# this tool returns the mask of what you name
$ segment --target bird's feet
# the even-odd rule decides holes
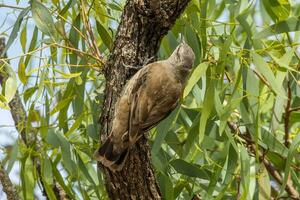
[[[153,62],[156,60],[155,57],[156,56],[151,56],[153,57],[147,58],[147,59],[143,61],[143,66],[144,66]]]
[[[151,63],[155,61],[155,56],[151,57],[146,59],[147,60],[142,61],[142,65],[135,65],[137,66],[133,65],[128,65],[124,63],[123,64],[124,67],[128,69],[136,70],[140,70],[143,66],[149,65],[147,64]]]
[[[137,70],[138,71],[139,70],[144,66],[138,66],[128,65],[123,63],[123,66],[128,69]]]

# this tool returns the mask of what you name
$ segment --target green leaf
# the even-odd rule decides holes
[[[174,200],[174,196],[173,192],[174,194],[173,186],[172,182],[168,176],[161,173],[160,172],[157,176],[158,182],[163,195],[163,199],[170,200]]]
[[[203,179],[209,180],[209,176],[208,175],[204,170],[193,164],[187,162],[181,159],[177,159],[170,162],[170,163],[178,173],[191,177],[195,177]]]
[[[237,166],[238,159],[238,155],[234,147],[231,145],[229,148],[229,152],[228,156],[226,173],[223,184],[225,185],[229,184],[233,176]]]
[[[158,124],[157,129],[157,134],[155,138],[154,142],[151,149],[151,154],[157,154],[159,151],[166,135],[167,135],[168,131],[175,120],[178,116],[180,109],[177,107],[167,118]]]
[[[248,22],[247,19],[253,9],[255,5],[254,1],[250,1],[246,8],[240,12],[240,13],[236,18],[237,20],[241,25],[247,34],[247,35],[250,39],[252,35],[251,27]]]
[[[289,65],[294,55],[295,51],[294,47],[293,49],[289,50],[280,58],[278,58],[271,54],[269,54],[272,58],[279,66],[284,68],[288,70],[298,72],[298,71],[290,67]]]
[[[260,39],[279,34],[290,32],[300,31],[300,17],[291,17],[287,19],[274,24],[264,29],[260,32],[256,34],[253,38],[254,39]]]
[[[31,96],[37,91],[38,87],[31,87],[29,88],[24,92],[23,96],[25,103],[26,103]]]
[[[24,158],[22,164],[21,169],[22,183],[24,199],[29,200],[34,200],[34,189],[35,185],[34,174],[33,175],[34,170],[30,155],[26,158]]]
[[[55,195],[52,187],[53,183],[53,175],[51,162],[48,157],[47,155],[45,156],[41,157],[42,162],[41,163],[42,172],[41,176],[44,189],[45,188],[47,195],[49,198],[50,199],[56,199],[56,197]]]
[[[17,88],[17,80],[11,77],[10,77],[6,80],[5,89],[5,97],[8,102],[10,102],[13,98],[15,95]]]
[[[204,59],[206,57],[207,53],[208,40],[207,35],[208,24],[206,19],[210,18],[207,16],[208,4],[209,1],[201,1],[200,4],[200,22],[198,28],[198,34],[200,38],[201,42],[201,47],[202,53],[201,58],[203,58]]]
[[[123,11],[123,10],[120,6],[120,4],[119,6],[116,2],[114,3],[108,3],[108,6],[112,9],[118,11]]]
[[[25,85],[26,85],[28,78],[26,75],[24,60],[24,59],[22,56],[19,62],[18,69],[18,75],[21,82]]]
[[[97,30],[103,42],[108,49],[110,49],[112,45],[112,39],[110,35],[107,31],[108,30],[104,28],[100,22],[96,21],[96,24]]]
[[[5,83],[5,98],[7,102],[10,102],[13,98],[14,97],[16,92],[17,92],[17,80],[16,75],[13,69],[8,63],[4,62],[5,64],[5,68],[8,75],[8,77]]]
[[[69,134],[71,134],[80,126],[83,119],[84,115],[80,115],[82,116],[78,117],[70,128],[66,134],[65,132],[65,136],[67,137],[71,135]]]
[[[74,98],[74,96],[70,96],[72,97],[69,97],[65,99],[61,100],[63,101],[58,102],[56,106],[54,107],[50,113],[50,115],[52,115],[59,111],[68,105],[69,105],[70,101]]]
[[[68,74],[56,69],[52,69],[56,72],[59,73],[62,77],[67,79],[74,78],[80,76],[82,72],[76,73],[70,73]]]
[[[289,18],[291,6],[288,0],[262,0],[264,7],[269,15],[272,19],[272,20],[276,22],[282,20],[286,19],[288,16]]]
[[[76,199],[74,195],[74,192],[72,191],[72,187],[68,187],[66,184],[64,179],[60,173],[57,169],[53,162],[51,162],[52,166],[53,172],[55,179],[64,190],[71,199]]]
[[[79,13],[75,18],[72,23],[72,26],[69,35],[69,39],[72,45],[76,48],[78,48],[78,44],[80,39],[80,36],[78,30],[82,29],[81,28],[81,16]],[[71,54],[70,59],[70,63],[73,64],[77,64],[77,57],[76,55]]]
[[[49,11],[43,4],[36,0],[32,0],[31,3],[31,8],[32,16],[38,29],[42,31],[43,33],[52,37],[52,39],[56,39],[58,37],[58,33],[55,26],[51,13]]]
[[[35,49],[38,35],[38,29],[39,28],[35,27],[33,32],[31,40],[28,51],[29,52],[33,51]],[[25,66],[26,68],[28,64],[32,55],[33,54],[29,54],[26,56],[25,62]]]
[[[247,152],[247,151],[244,146],[240,146],[240,154],[241,172],[241,183],[242,187],[241,188],[243,189],[242,196],[243,200],[244,198],[245,200],[249,193],[250,179],[250,158]]]
[[[183,98],[184,98],[188,95],[195,85],[200,79],[203,75],[205,75],[207,69],[209,64],[208,62],[203,62],[194,69],[190,77],[187,82],[186,86],[183,93]]]
[[[195,54],[195,55],[201,55],[200,46],[201,45],[200,40],[194,29],[189,25],[187,24],[185,27],[185,36],[186,40],[189,45],[193,50]],[[200,56],[196,56],[194,62],[195,64],[199,64],[200,62]],[[204,30],[205,32],[205,29]]]
[[[266,146],[270,151],[277,153],[285,158],[287,157],[288,153],[288,149],[284,146],[282,142],[277,139],[274,134],[270,132],[263,129],[262,128],[261,133],[262,137],[261,140]]]
[[[50,161],[48,157],[44,155],[41,163],[42,165],[42,174],[44,182],[45,182],[50,185],[53,184],[53,179],[52,166]]]
[[[57,142],[58,140],[57,134],[56,134],[54,129],[52,128],[48,130],[48,133],[45,140],[47,140],[45,141],[53,147],[51,148],[57,148],[59,147],[59,143]]]
[[[42,177],[43,184],[43,188],[44,188],[47,195],[47,198],[52,200],[57,199],[55,195],[53,190],[53,186],[48,184],[47,182],[44,182],[44,178]]]
[[[260,171],[261,171],[258,176],[258,180],[259,196],[259,200],[267,200],[271,199],[271,183],[270,178],[268,172],[265,167],[264,164],[261,164],[261,168]]]
[[[218,167],[213,168],[213,172],[210,176],[209,180],[210,180],[208,187],[208,189],[207,193],[212,196],[215,189],[219,180],[222,175],[222,169],[223,169],[226,162],[226,159],[228,155],[229,147],[230,142],[226,142],[225,146],[221,150],[219,153],[219,155],[216,159],[215,162]]]
[[[16,141],[12,148],[12,150],[9,156],[9,160],[6,170],[8,174],[10,173],[15,163],[15,161],[19,158],[17,158],[19,150],[19,143]]]
[[[24,17],[27,15],[30,9],[30,7],[27,7],[23,9],[20,13],[18,17],[19,18],[17,18],[12,31],[8,40],[5,47],[0,56],[1,57],[3,57],[18,35],[19,30]]]
[[[267,80],[269,84],[269,85],[276,94],[282,97],[286,97],[285,94],[285,93],[282,89],[280,82],[279,84],[278,82],[274,75],[272,71],[269,67],[268,65],[261,56],[253,52],[252,54],[253,56],[253,61],[255,66],[259,73],[261,73]]]
[[[21,48],[22,46],[22,50],[25,54],[26,50],[27,36],[27,26],[24,26],[24,27],[21,32],[20,38]]]
[[[39,81],[37,93],[35,99],[35,100],[39,100],[37,99],[40,98],[45,88],[45,84],[44,82],[47,77],[48,71],[45,69],[39,69],[40,73],[41,72],[39,76]]]
[[[288,154],[286,161],[285,169],[284,172],[284,176],[283,181],[280,190],[279,194],[280,193],[281,195],[284,190],[288,180],[289,174],[290,176],[291,166],[293,162],[293,159],[297,150],[297,149],[300,145],[300,134],[298,134],[293,140],[292,144],[290,146]]]
[[[174,188],[174,199],[178,199],[178,197],[182,191],[182,189],[183,191],[186,186],[186,188],[190,187],[188,185],[189,183],[185,181],[179,181]]]
[[[290,122],[291,124],[298,123],[300,120],[300,112],[292,112],[290,116]]]
[[[209,85],[206,87],[208,87],[206,91],[204,100],[203,105],[202,113],[200,118],[199,127],[199,143],[201,144],[202,141],[204,137],[207,121],[210,115],[214,105],[214,100],[213,102],[214,96],[214,86],[213,81],[209,81]]]
[[[198,111],[197,110],[198,114],[194,117],[191,127],[188,132],[188,135],[184,143],[184,148],[183,157],[185,157],[190,154],[191,148],[197,144],[199,144],[196,142],[199,135],[199,128],[200,112]]]
[[[76,4],[76,0],[69,0],[69,1],[66,5],[59,13],[59,15],[63,15],[67,12],[69,8],[74,6]]]
[[[101,199],[100,193],[99,192],[98,187],[95,182],[93,178],[89,172],[87,167],[88,165],[88,163],[84,163],[79,153],[81,152],[77,151],[78,154],[77,155],[78,166],[81,171],[87,179],[93,186],[94,191],[95,191],[98,198],[99,199]]]
[[[71,147],[70,143],[69,142],[66,138],[66,137],[61,134],[60,132],[56,132],[57,137],[59,140],[62,156],[63,164],[67,170],[71,175],[72,176],[76,176],[76,165],[74,161],[72,160]]]

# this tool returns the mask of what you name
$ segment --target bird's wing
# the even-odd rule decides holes
[[[142,135],[142,134],[156,125],[163,119],[169,115],[172,110],[176,107],[178,101],[177,94],[173,94],[167,95],[163,89],[165,87],[157,84],[157,76],[161,73],[160,63],[155,63],[155,65],[149,65],[147,72],[144,74],[142,74],[134,86],[132,90],[130,101],[131,101],[130,109],[129,126],[129,141],[131,145],[135,143]],[[169,89],[166,90],[169,91]]]
[[[139,137],[138,135],[140,131],[140,122],[141,122],[143,118],[147,117],[148,113],[148,100],[149,100],[146,95],[146,90],[145,92],[147,78],[150,72],[149,67],[150,66],[147,66],[140,70],[142,70],[138,75],[132,86],[129,96],[130,106],[129,118],[128,122],[129,132],[128,130],[129,136],[129,140],[131,144],[134,144],[136,140],[137,141]]]
[[[144,133],[152,128],[157,125],[160,121],[164,119],[174,110],[178,103],[177,99],[170,105],[162,109],[162,103],[161,105],[159,101],[154,103],[146,96],[145,98],[142,89],[135,97],[133,100],[131,107],[130,118],[129,123],[129,143],[134,144],[143,134]]]
[[[155,126],[162,120],[166,118],[174,110],[178,104],[178,101],[176,101],[169,109],[168,111],[160,113],[160,115],[156,115],[156,113],[157,112],[153,111],[149,114],[149,116],[146,121],[142,124],[141,128],[143,132],[149,131],[151,129]]]

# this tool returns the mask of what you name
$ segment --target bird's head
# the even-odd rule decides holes
[[[185,69],[190,70],[192,67],[195,59],[195,55],[192,49],[188,44],[183,42],[184,43],[179,44],[176,48],[172,54],[169,58],[169,61],[174,65],[177,67],[182,67]]]

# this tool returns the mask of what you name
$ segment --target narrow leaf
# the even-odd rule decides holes
[[[55,27],[54,20],[53,22],[52,16],[48,9],[41,3],[36,0],[32,0],[31,3],[31,8],[32,16],[38,29],[42,31],[45,34],[55,38],[58,36],[57,31]]]
[[[20,27],[24,17],[26,16],[30,9],[30,7],[28,7],[26,8],[20,12],[20,13],[14,25],[14,27],[7,42],[5,47],[1,55],[0,56],[0,57],[4,57],[3,56],[12,44],[18,35],[18,33],[20,29]]]
[[[171,161],[171,163],[170,163],[178,173],[188,176],[193,177],[197,177],[203,179],[209,180],[209,176],[208,175],[204,170],[193,164],[191,164],[185,161],[180,159],[176,159],[176,160]]]
[[[112,39],[108,32],[107,31],[100,22],[96,21],[96,24],[97,30],[103,42],[109,50],[111,47],[112,43]]]
[[[21,82],[25,85],[26,85],[28,78],[26,75],[25,66],[23,57],[22,57],[19,62],[18,69],[18,75]]]
[[[254,39],[260,39],[279,34],[288,32],[292,32],[299,31],[300,29],[300,17],[291,17],[287,19],[274,24],[266,28],[254,36]]]
[[[200,79],[205,73],[208,67],[208,63],[207,62],[203,62],[194,69],[190,77],[187,82],[186,86],[184,90],[183,97],[184,98],[188,95],[193,88],[194,86]]]
[[[58,73],[64,78],[68,79],[80,76],[81,74],[81,72],[77,73],[72,73],[68,74],[56,69],[53,69],[54,71]]]
[[[259,73],[261,73],[267,80],[270,86],[276,94],[281,96],[284,97],[285,97],[285,94],[274,75],[272,71],[268,65],[261,56],[253,52],[253,61],[255,66]]]
[[[267,200],[271,199],[271,183],[270,178],[268,172],[263,164],[261,166],[261,171],[263,171],[259,174],[258,178],[259,196],[259,200]]]
[[[284,177],[283,182],[280,189],[280,195],[283,192],[288,180],[289,175],[291,170],[291,165],[293,161],[293,159],[297,150],[297,149],[300,145],[300,134],[298,134],[293,140],[293,141],[289,149],[288,156],[286,160],[286,163],[284,173]]]
[[[63,101],[58,102],[58,104],[54,107],[50,113],[50,115],[52,115],[59,111],[63,108],[68,105],[73,98],[75,96],[70,96],[72,97],[69,97],[65,99],[61,100]]]

